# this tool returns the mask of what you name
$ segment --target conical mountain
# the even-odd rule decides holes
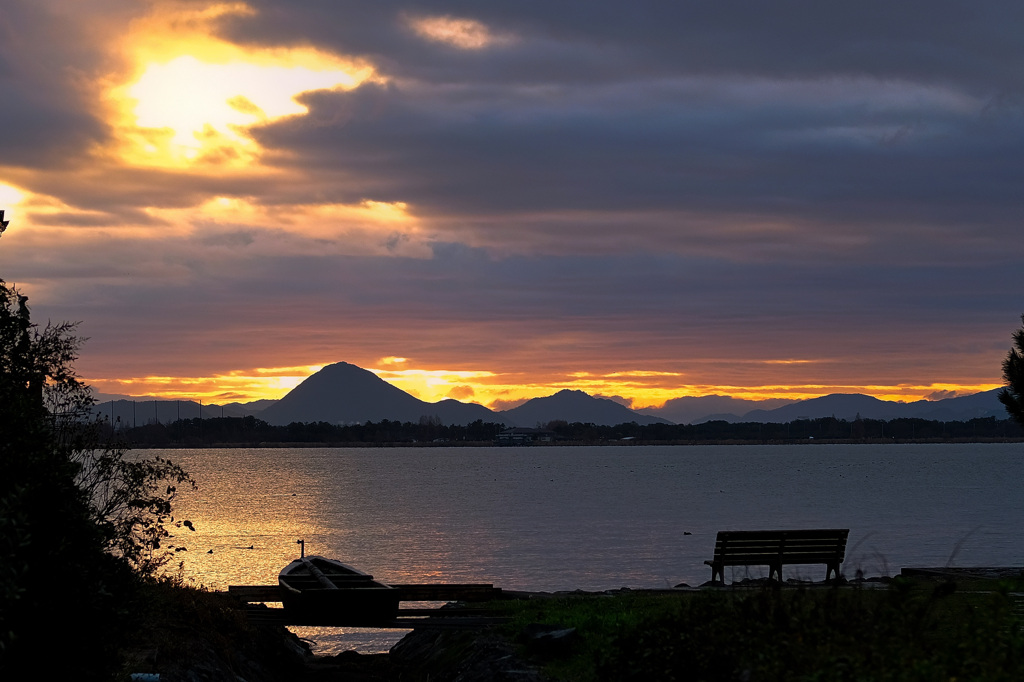
[[[444,424],[465,424],[480,419],[487,421],[501,421],[494,413],[483,406],[450,400],[433,403],[423,401],[386,382],[369,371],[345,362],[339,362],[325,367],[305,380],[275,404],[264,410],[259,416],[270,424],[281,425],[297,422],[315,422],[322,421],[335,424],[363,423],[367,421],[417,421],[422,417],[436,417]]]
[[[556,420],[614,426],[622,423],[635,422],[639,424],[672,423],[667,420],[635,412],[612,400],[603,398],[597,398],[579,390],[565,389],[551,396],[531,399],[522,405],[501,413],[505,418],[518,426],[530,427]]]

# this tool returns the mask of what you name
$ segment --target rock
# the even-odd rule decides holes
[[[545,682],[536,666],[522,659],[511,642],[493,630],[448,630],[424,628],[411,633],[398,642],[390,651],[389,656],[393,657],[394,663],[401,666],[415,677],[453,682]]]
[[[552,658],[568,654],[579,637],[575,628],[568,628],[555,625],[535,624],[530,624],[523,630],[528,649],[531,654],[546,658]]]
[[[335,656],[317,657],[306,664],[304,674],[300,677],[293,678],[292,682],[300,679],[304,682],[385,682],[393,680],[410,679],[392,660],[388,654],[363,654],[353,651],[345,651]]]

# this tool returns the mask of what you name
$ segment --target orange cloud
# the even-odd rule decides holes
[[[419,36],[429,41],[441,43],[463,50],[480,50],[498,45],[509,45],[516,41],[515,37],[507,33],[496,33],[483,23],[474,19],[446,16],[407,16],[404,21]]]
[[[168,399],[217,400],[226,400],[246,402],[261,399],[277,399],[286,394],[313,373],[320,370],[322,365],[291,367],[254,368],[246,370],[234,370],[223,374],[195,377],[171,376],[151,376],[120,378],[102,377],[87,377],[86,382],[100,393],[124,394],[131,396],[150,396]]]
[[[550,375],[539,381],[522,382],[518,376],[482,370],[407,369],[370,369],[384,380],[423,400],[434,402],[447,398],[477,402],[497,410],[513,408],[531,398],[548,396],[564,389],[582,390],[593,396],[611,396],[634,409],[659,407],[672,398],[724,395],[747,400],[761,400],[783,398],[795,401],[813,398],[832,393],[860,393],[884,400],[906,402],[971,394],[998,388],[999,384],[860,385],[793,385],[777,384],[758,386],[671,383],[663,385],[647,384],[636,378],[638,374],[654,379],[677,374],[657,371],[612,372],[601,378],[580,377],[581,372]],[[255,368],[202,377],[180,377],[154,376],[123,378],[89,377],[88,382],[100,392],[179,399],[222,399],[225,395],[241,401],[281,397],[323,365],[291,367]],[[617,375],[628,375],[630,380],[623,382],[615,381]]]
[[[221,3],[198,9],[180,3],[155,4],[150,14],[134,21],[118,49],[126,66],[119,84],[113,75],[100,83],[108,117],[114,127],[117,149],[105,151],[132,165],[181,168],[209,165],[247,169],[259,161],[261,149],[246,132],[247,127],[308,112],[295,96],[312,90],[349,89],[376,75],[373,68],[365,63],[304,46],[285,48],[250,48],[228,42],[216,35],[216,22],[224,16],[251,14],[255,11],[243,3]]]
[[[462,384],[454,387],[448,392],[447,397],[462,401],[472,399],[475,395],[475,391],[472,386]]]

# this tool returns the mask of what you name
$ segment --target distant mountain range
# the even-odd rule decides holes
[[[801,419],[812,419],[834,417],[838,419],[853,420],[858,416],[868,419],[887,420],[903,418],[914,418],[939,421],[964,421],[976,418],[994,417],[1005,420],[1008,415],[997,397],[1000,388],[971,395],[934,401],[921,400],[907,403],[886,401],[862,394],[835,394],[773,406],[765,404],[773,401],[764,401],[756,409],[740,411],[752,405],[758,405],[757,401],[736,400],[721,396],[677,399],[689,401],[680,405],[672,405],[675,401],[669,401],[663,408],[640,410],[645,413],[666,417],[675,416],[676,423],[700,423],[716,420],[731,422],[785,423]],[[719,409],[723,406],[730,407],[729,400],[733,400],[732,407],[741,409],[736,411],[707,413],[700,417],[692,416],[701,413],[703,407]]]
[[[565,389],[551,396],[532,399],[517,407],[496,414],[507,423],[517,426],[532,426],[556,420],[604,425],[615,425],[623,423],[634,422],[643,425],[655,423],[673,423],[666,419],[634,411],[610,399],[593,397],[582,391]]]
[[[325,367],[304,381],[275,404],[267,407],[258,416],[274,426],[299,421],[323,421],[333,423],[361,423],[386,419],[405,422],[429,419],[445,424],[465,424],[478,420],[503,423],[510,426],[532,426],[558,419],[608,425],[632,421],[645,424],[658,422],[669,423],[663,419],[637,413],[611,400],[592,397],[580,391],[564,390],[545,398],[535,398],[513,409],[497,412],[477,404],[448,399],[433,403],[422,401],[379,378],[371,372],[348,363],[342,362]]]
[[[858,414],[863,418],[883,420],[914,418],[939,421],[963,421],[975,418],[994,417],[1001,419],[1009,418],[1005,409],[997,398],[1000,388],[971,395],[934,401],[921,400],[907,403],[886,401],[860,394],[834,394],[801,401],[770,410],[757,409],[745,414],[735,421],[784,423],[803,418],[816,418],[832,416],[852,421]]]
[[[780,399],[753,401],[721,396],[687,397],[670,400],[662,407],[634,411],[610,399],[591,396],[581,391],[564,389],[550,396],[532,399],[515,408],[496,412],[478,404],[448,399],[434,403],[423,401],[384,381],[369,371],[343,361],[327,366],[309,377],[281,399],[219,405],[201,405],[194,401],[169,401],[97,394],[97,413],[124,424],[167,423],[177,419],[254,415],[273,425],[322,421],[334,424],[348,424],[387,420],[406,422],[426,420],[463,425],[478,420],[531,427],[557,420],[610,425],[636,421],[640,424],[665,423],[699,423],[711,421],[778,423],[826,417],[851,420],[857,417],[876,419],[916,418],[943,421],[962,421],[982,417],[1008,418],[996,396],[1000,389],[937,401],[891,402],[860,394],[834,394],[796,402]]]
[[[711,395],[696,397],[682,397],[668,400],[662,408],[645,408],[638,411],[641,413],[662,418],[677,424],[699,423],[716,420],[734,421],[739,420],[739,416],[755,410],[768,410],[790,404],[793,400],[781,399],[772,399],[760,401],[739,399],[728,396]]]

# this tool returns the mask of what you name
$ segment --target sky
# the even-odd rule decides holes
[[[502,409],[567,387],[614,398],[639,409],[673,398],[714,394],[756,399],[860,392],[891,400],[937,399],[995,388],[1024,305],[1024,8],[1018,0],[821,2],[816,0],[631,2],[253,0],[249,2],[131,0],[4,0],[0,16],[0,203],[11,225],[0,241],[0,276],[28,295],[35,321],[81,320],[80,374],[100,392],[224,402],[279,397],[320,366],[344,360],[360,366],[428,401],[451,397]]]

